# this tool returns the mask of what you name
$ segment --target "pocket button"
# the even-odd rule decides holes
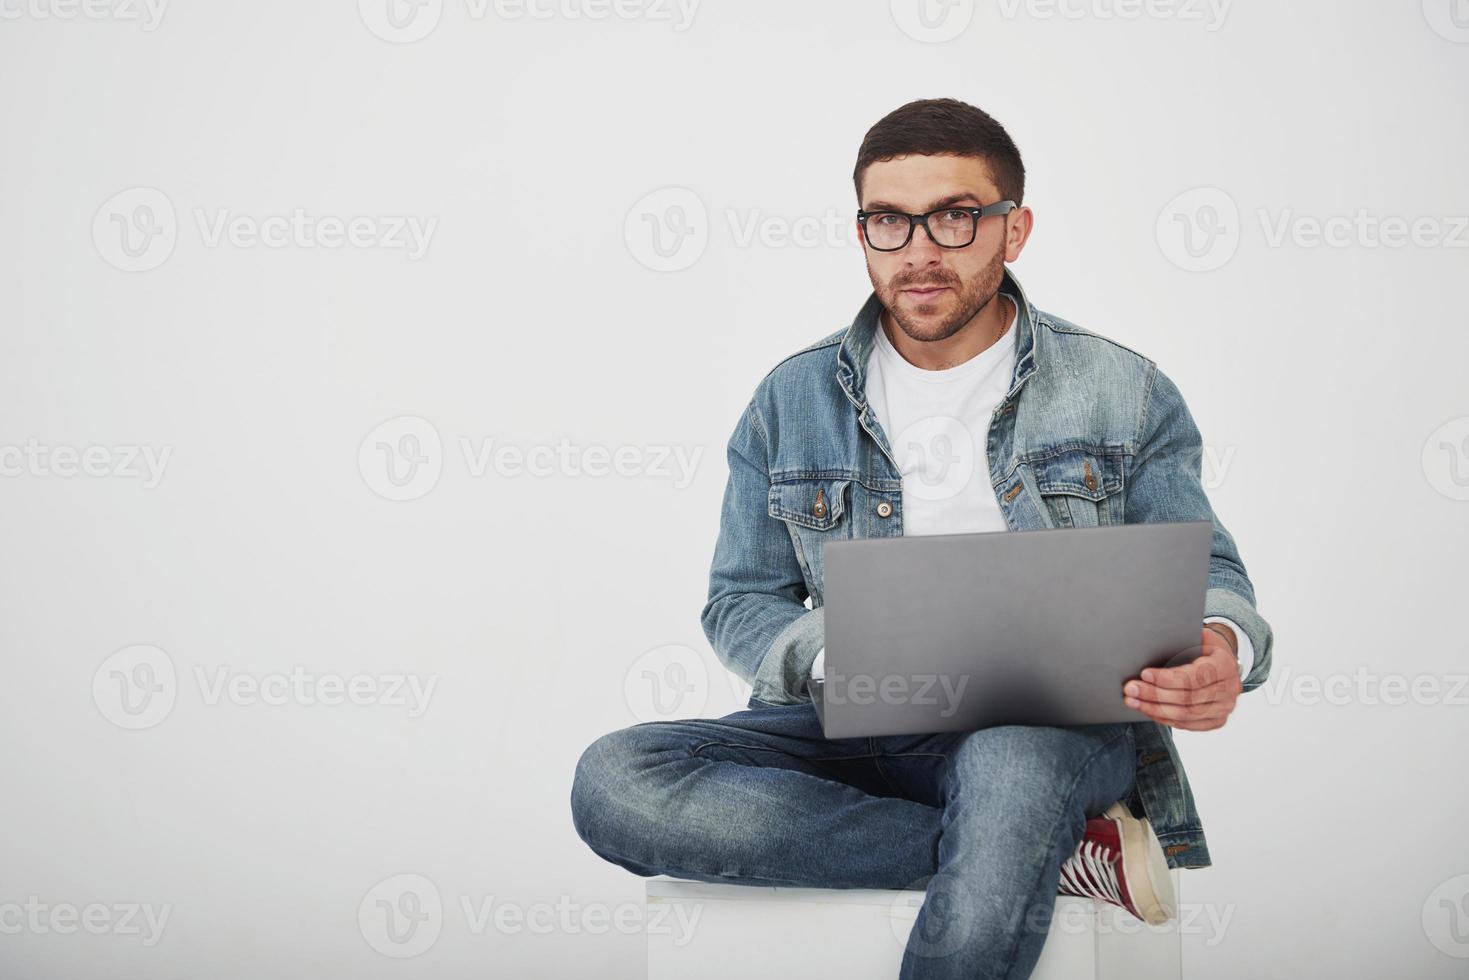
[[[876,508],[876,512],[880,517],[885,518],[889,517],[892,513],[893,509],[891,504],[886,501],[881,501]]]

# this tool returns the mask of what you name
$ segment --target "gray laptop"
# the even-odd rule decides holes
[[[825,678],[809,686],[827,738],[963,731],[1001,724],[1070,725],[1149,720],[1123,703],[1121,686],[1145,667],[1187,662],[1198,655],[1212,537],[1210,520],[832,541],[825,545]]]

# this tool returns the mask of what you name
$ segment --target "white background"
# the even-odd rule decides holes
[[[639,908],[642,880],[594,857],[572,832],[567,791],[579,751],[597,735],[658,713],[719,715],[743,707],[743,693],[715,661],[699,626],[725,474],[724,443],[758,379],[783,356],[848,323],[870,289],[849,229],[854,154],[869,125],[911,98],[955,96],[994,113],[1023,150],[1037,229],[1015,272],[1038,305],[1145,352],[1178,382],[1214,455],[1204,474],[1276,631],[1275,678],[1244,701],[1224,731],[1181,737],[1216,866],[1184,876],[1184,898],[1230,916],[1226,931],[1189,937],[1189,977],[1450,977],[1469,969],[1469,875],[1464,547],[1469,529],[1469,353],[1464,304],[1469,7],[1461,0],[1126,5],[1124,0],[933,4],[926,34],[913,4],[707,0],[694,9],[624,0],[623,16],[570,0],[489,9],[450,0],[393,29],[379,1],[170,3],[157,21],[121,0],[0,0],[0,287],[0,463],[0,786],[0,906],[108,907],[113,926],[62,934],[50,919],[0,933],[0,974],[18,977],[638,977],[644,936],[583,926],[586,909]],[[213,696],[219,677],[261,680],[297,669],[313,678],[437,678],[426,708]],[[326,247],[304,232],[275,247],[208,235],[221,213],[248,228],[299,210],[309,219],[436,222],[422,256],[378,243]],[[460,443],[628,448],[628,474],[473,472]],[[413,951],[373,931],[377,896],[439,899]],[[399,447],[413,424],[441,441],[418,443],[438,482],[393,489],[376,443]],[[491,906],[570,908],[551,931],[474,924],[466,913]],[[105,447],[90,476],[19,457],[25,448]],[[127,715],[119,698],[141,658],[156,669],[152,714]],[[161,199],[150,243],[128,258],[116,222]],[[169,910],[153,946],[117,920],[126,904]],[[132,448],[170,455],[157,485],[118,464]],[[1419,241],[1384,247],[1376,227],[1421,219]],[[1312,240],[1309,223],[1344,216],[1339,246]],[[1385,678],[1426,679],[1405,704]],[[660,447],[697,461],[685,480]],[[653,227],[681,249],[660,259]],[[648,676],[677,682],[654,702]]]

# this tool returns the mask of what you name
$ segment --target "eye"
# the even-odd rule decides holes
[[[961,209],[952,209],[942,213],[941,220],[947,223],[961,223],[969,220],[969,212]]]
[[[879,225],[892,226],[899,223],[901,216],[894,213],[881,213],[875,216]]]

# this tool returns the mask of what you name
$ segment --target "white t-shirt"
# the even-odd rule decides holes
[[[1013,301],[1006,305],[1007,329],[994,344],[961,364],[942,370],[925,370],[904,359],[879,325],[868,360],[866,388],[869,404],[889,442],[902,477],[903,535],[1004,531],[1008,528],[991,485],[986,446],[990,419],[1008,391],[1013,377],[1016,346]]]
[[[991,482],[987,445],[989,423],[1013,381],[1016,347],[1016,300],[1009,294],[1002,294],[1006,300],[1006,330],[994,344],[959,365],[941,370],[925,370],[906,360],[892,345],[879,322],[867,365],[866,395],[875,417],[888,439],[902,478],[903,536],[1001,531],[1009,530]],[[1207,616],[1204,622],[1222,622],[1236,633],[1242,678],[1253,665],[1253,648],[1246,633],[1228,618]],[[824,647],[813,662],[812,678],[824,677]]]

